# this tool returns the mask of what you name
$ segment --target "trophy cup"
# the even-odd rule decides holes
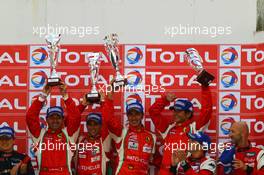
[[[87,94],[86,95],[86,99],[91,103],[99,103],[100,101],[100,95],[98,91],[97,90],[96,86],[98,79],[99,71],[99,67],[100,63],[101,53],[89,53],[88,58],[89,58],[89,62],[90,74],[92,86],[91,91]]]
[[[49,78],[48,79],[47,84],[50,86],[54,86],[61,85],[61,80],[56,71],[57,62],[59,51],[59,46],[58,44],[61,38],[61,37],[60,33],[59,35],[50,34],[46,36],[45,39],[47,43],[48,52],[49,54],[49,58],[51,66],[51,73]]]
[[[197,77],[197,81],[203,85],[203,86],[207,86],[213,81],[215,77],[206,71],[203,67],[202,62],[203,62],[201,57],[196,49],[192,48],[190,48],[185,51],[184,57],[188,62],[191,67],[196,71],[198,75]]]
[[[116,72],[115,81],[114,80],[113,85],[114,89],[116,89],[116,87],[123,86],[127,84],[127,83],[126,79],[122,76],[120,72],[119,63],[120,57],[118,47],[118,35],[116,34],[110,34],[104,37],[105,44],[105,48],[107,52],[111,62]]]

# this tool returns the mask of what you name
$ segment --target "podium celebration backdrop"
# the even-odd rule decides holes
[[[213,116],[207,131],[212,137],[214,142],[223,142],[227,141],[228,135],[228,128],[233,120],[240,120],[245,121],[249,124],[250,134],[250,138],[253,144],[262,147],[264,141],[264,44],[240,45],[190,45],[130,44],[128,45],[120,45],[120,51],[121,61],[120,65],[121,71],[128,79],[128,83],[135,88],[140,87],[139,90],[121,93],[116,93],[114,97],[115,109],[115,114],[124,116],[125,119],[124,107],[126,103],[135,98],[143,102],[146,116],[144,120],[145,126],[154,131],[154,127],[152,122],[148,116],[148,110],[151,104],[165,91],[175,92],[178,98],[189,98],[194,104],[195,110],[198,113],[201,106],[201,89],[199,84],[195,82],[196,75],[194,70],[185,62],[183,57],[184,51],[188,48],[193,47],[197,49],[203,59],[203,64],[207,71],[213,74],[216,78],[211,85],[213,96]],[[25,114],[28,107],[31,103],[33,97],[37,95],[42,89],[46,79],[50,73],[50,64],[47,49],[45,45],[1,45],[0,51],[0,123],[6,122],[15,129],[16,135],[16,149],[33,156],[29,148],[31,143],[29,136],[26,131]],[[61,45],[60,56],[58,59],[57,71],[61,76],[62,80],[67,84],[69,93],[78,104],[81,97],[91,89],[91,83],[88,62],[88,52],[103,52],[99,75],[98,86],[103,87],[104,84],[109,83],[115,72],[108,58],[103,45]],[[58,89],[54,89],[46,105],[41,112],[40,120],[43,127],[45,126],[45,115],[46,107],[50,105],[60,105],[62,99],[58,94]],[[84,124],[85,115],[92,109],[87,109],[83,115],[82,131],[85,131]],[[168,109],[165,114],[170,115]],[[96,110],[97,106],[92,106]]]

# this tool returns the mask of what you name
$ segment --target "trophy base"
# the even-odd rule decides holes
[[[60,78],[48,78],[47,85],[50,86],[55,86],[62,85],[61,80]]]
[[[86,100],[90,102],[91,103],[100,103],[101,98],[99,93],[90,93],[86,94]]]
[[[209,85],[215,78],[214,76],[209,73],[205,70],[203,70],[197,77],[197,81],[202,84],[202,85],[208,87],[206,86],[210,86]]]
[[[115,90],[116,90],[120,87],[128,85],[127,84],[127,79],[123,79],[121,80],[117,80],[113,82],[112,86],[114,89]]]

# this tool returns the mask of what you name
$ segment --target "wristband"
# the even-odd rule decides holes
[[[247,174],[251,174],[253,171],[253,167],[246,165],[246,170]]]
[[[190,166],[186,161],[182,161],[180,164],[184,171],[185,173],[190,167]]]
[[[170,168],[170,172],[176,175],[177,173],[177,165],[173,165],[175,166],[171,165]]]

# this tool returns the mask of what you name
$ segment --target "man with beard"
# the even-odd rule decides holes
[[[252,146],[248,138],[249,136],[249,130],[247,124],[244,122],[235,122],[231,125],[230,130],[229,137],[230,137],[233,145],[230,147],[225,149],[222,153],[219,159],[218,173],[221,174],[238,175],[264,175],[264,150],[257,148]]]
[[[109,92],[106,99],[104,94],[101,92],[100,112],[95,112],[89,113],[86,119],[86,126],[88,132],[84,134],[79,137],[78,142],[79,148],[76,154],[75,160],[75,164],[76,170],[78,175],[84,175],[88,174],[95,175],[106,175],[106,163],[108,160],[108,154],[110,150],[111,144],[111,140],[109,134],[108,129],[115,129],[115,123],[111,121],[113,119],[114,109],[112,97],[112,92]],[[91,105],[84,96],[83,101],[79,106],[79,109],[82,114],[87,105]]]
[[[183,99],[177,99],[174,104],[174,105],[169,108],[172,110],[173,114],[172,116],[165,116],[161,115],[164,108],[176,99],[175,94],[169,93],[165,94],[152,105],[149,110],[150,116],[155,126],[158,131],[162,136],[164,140],[163,158],[160,169],[160,175],[171,175],[170,169],[172,154],[172,146],[176,144],[180,145],[181,144],[188,144],[188,138],[187,133],[191,132],[192,134],[198,130],[203,130],[210,119],[212,111],[212,99],[210,89],[211,88],[202,86],[202,108],[199,116],[193,117],[194,110],[193,109],[193,104],[189,100]]]
[[[144,114],[143,108],[142,104],[138,101],[134,101],[126,105],[126,113],[128,120],[128,124],[123,127],[118,116],[114,116],[113,120],[118,126],[111,135],[115,142],[116,147],[118,155],[118,162],[117,169],[115,174],[118,175],[129,175],[127,174],[147,175],[149,170],[149,163],[151,162],[153,154],[155,153],[156,136],[151,132],[146,130],[144,126],[142,125],[142,121]]]
[[[34,149],[38,164],[39,170],[39,175],[68,175],[72,174],[70,165],[74,150],[70,147],[76,143],[80,128],[81,117],[80,113],[73,100],[69,96],[66,90],[66,86],[63,82],[59,87],[60,93],[63,99],[66,109],[68,115],[64,117],[64,111],[62,107],[58,106],[53,106],[47,109],[46,119],[48,126],[47,128],[41,128],[39,121],[39,115],[48,95],[50,94],[52,87],[48,85],[45,86],[42,93],[33,102],[26,114],[26,118],[27,126],[32,137],[34,145]],[[53,147],[48,148],[52,145]]]

